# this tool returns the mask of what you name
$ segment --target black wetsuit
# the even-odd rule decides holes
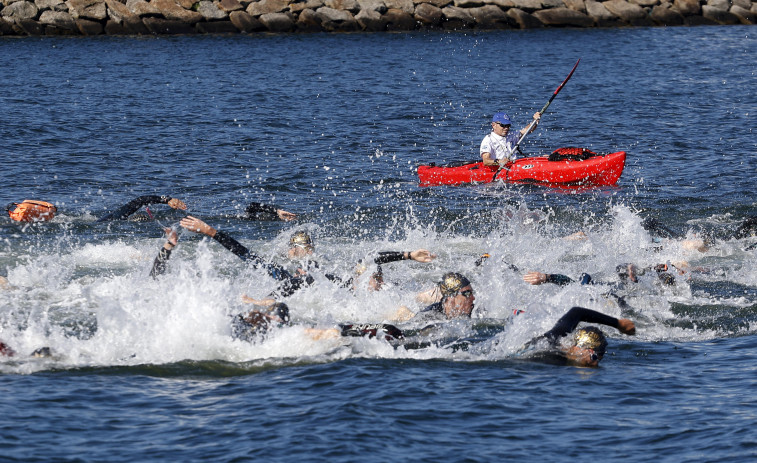
[[[270,221],[275,220],[280,220],[277,213],[278,208],[274,206],[255,202],[251,202],[245,210],[244,214],[240,216],[242,218],[252,220]]]
[[[158,203],[163,204],[168,204],[172,197],[164,195],[160,196],[156,195],[146,195],[137,197],[114,211],[111,211],[96,221],[101,222],[117,220],[126,220],[143,206],[147,206]]]

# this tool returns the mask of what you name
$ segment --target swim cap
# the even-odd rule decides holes
[[[607,345],[606,339],[602,331],[595,327],[591,326],[590,327],[582,328],[576,331],[573,337],[574,342],[577,347],[588,349],[593,349],[600,357],[604,355]]]
[[[290,238],[290,246],[294,246],[311,247],[313,246],[312,241],[309,234],[306,231],[302,230],[294,233]]]
[[[57,209],[53,204],[43,201],[29,200],[25,200],[20,203],[12,203],[8,205],[6,209],[11,219],[15,221],[28,222],[48,221],[54,218]]]
[[[492,119],[492,122],[498,123],[506,125],[512,125],[512,123],[509,117],[506,113],[502,112],[497,112],[499,113],[495,113]]]
[[[282,320],[283,324],[288,324],[290,320],[289,309],[286,303],[278,302],[264,310],[262,312],[268,315],[277,317]]]
[[[451,296],[470,284],[469,280],[461,274],[453,272],[449,272],[443,275],[442,280],[439,284],[443,297]]]

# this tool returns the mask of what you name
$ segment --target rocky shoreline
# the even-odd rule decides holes
[[[581,27],[674,26],[757,24],[757,0],[612,0],[599,2],[591,0],[258,0],[0,0],[0,36],[112,35],[145,35],[217,33],[354,32],[403,31],[431,29],[453,30],[468,29],[525,29],[547,27]]]

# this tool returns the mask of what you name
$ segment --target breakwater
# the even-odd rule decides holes
[[[591,0],[261,0],[257,1],[227,0],[0,0],[0,35],[23,36],[62,35],[144,35],[218,33],[404,31],[422,29],[523,29],[547,27],[581,27],[670,26],[757,24],[757,2],[748,0],[612,0],[599,2]]]

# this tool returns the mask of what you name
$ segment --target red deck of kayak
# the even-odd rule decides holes
[[[496,178],[507,183],[531,183],[555,185],[611,186],[616,184],[624,169],[626,152],[621,151],[601,156],[595,156],[585,160],[573,160],[549,161],[547,157],[531,157],[518,159],[502,168]],[[497,170],[497,166],[485,166],[480,161],[457,166],[443,166],[427,165],[419,166],[417,170],[421,186],[452,185],[471,183],[488,183],[494,180],[494,175]]]

